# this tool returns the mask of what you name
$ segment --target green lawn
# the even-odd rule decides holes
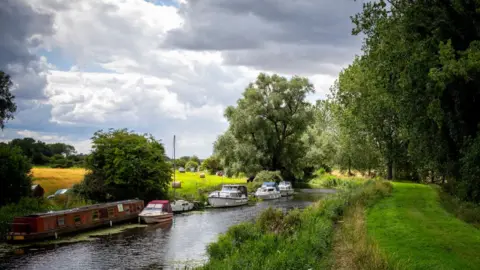
[[[438,194],[432,187],[424,185],[407,183],[394,183],[394,195],[379,202],[368,212],[367,223],[368,234],[378,244],[380,249],[387,254],[391,265],[404,269],[480,269],[480,230],[454,217],[443,209],[438,200]]]
[[[176,194],[182,195],[193,196],[198,194],[197,190],[206,191],[214,189],[222,184],[246,184],[246,178],[232,178],[224,177],[213,175],[206,174],[204,178],[200,178],[200,173],[191,173],[193,172],[180,173],[177,171],[175,175],[176,182],[181,182],[181,188],[175,190]]]

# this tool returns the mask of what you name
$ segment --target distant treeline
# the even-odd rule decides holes
[[[7,143],[1,143],[13,147],[18,147],[22,152],[30,161],[33,165],[42,166],[50,166],[56,168],[67,168],[75,166],[82,167],[84,166],[85,154],[77,154],[74,146],[63,143],[54,143],[48,144],[39,140],[36,140],[32,138],[23,138],[21,139],[14,139]]]

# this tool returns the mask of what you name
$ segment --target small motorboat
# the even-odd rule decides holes
[[[188,201],[182,200],[176,200],[170,203],[172,210],[174,213],[179,212],[183,212],[192,210],[194,206],[194,204]]]
[[[278,186],[281,194],[281,196],[289,196],[293,195],[294,191],[293,187],[292,186],[291,182],[287,181],[281,181]]]
[[[258,188],[255,194],[256,197],[263,200],[270,200],[277,199],[281,197],[281,194],[278,188],[275,183],[273,184],[270,183],[272,182],[267,182],[263,184],[262,187]]]
[[[244,205],[248,203],[248,197],[247,190],[246,186],[242,185],[236,185],[230,184],[228,185],[223,185],[221,191],[215,191],[209,194],[208,199],[208,203],[213,207],[228,207],[239,206]]]
[[[139,215],[144,222],[148,224],[159,223],[164,223],[171,222],[173,218],[173,214],[171,205],[170,205],[169,201],[165,200],[152,200],[147,205]]]

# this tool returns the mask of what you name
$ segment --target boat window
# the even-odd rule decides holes
[[[92,213],[92,220],[95,221],[99,219],[99,214],[98,210],[94,210]]]
[[[63,217],[58,217],[57,220],[57,225],[60,226],[64,226],[65,224],[65,218]]]
[[[161,209],[163,208],[163,204],[148,204],[146,208],[148,210],[156,210]]]
[[[81,223],[81,219],[80,215],[75,215],[74,218],[74,223],[77,224]]]
[[[108,208],[108,217],[113,217],[114,215],[114,208]]]
[[[128,213],[130,212],[130,205],[126,205],[125,207],[124,205],[124,211]]]

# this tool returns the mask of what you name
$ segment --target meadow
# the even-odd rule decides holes
[[[66,169],[60,168],[51,168],[35,167],[32,169],[33,181],[35,184],[39,184],[44,188],[46,196],[53,193],[57,190],[64,188],[71,188],[73,185],[82,181],[86,172],[86,170],[82,168],[70,168]],[[218,187],[222,184],[246,184],[246,178],[230,178],[206,174],[204,178],[200,178],[200,173],[188,172],[184,173],[180,173],[177,171],[175,175],[176,182],[181,182],[181,188],[175,189],[176,195],[183,197],[196,197],[200,193],[212,190]],[[173,190],[171,187],[170,192],[173,196]]]

